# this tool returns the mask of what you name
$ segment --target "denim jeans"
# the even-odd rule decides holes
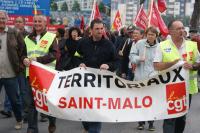
[[[89,133],[100,133],[101,131],[101,126],[102,126],[101,122],[82,122],[82,124],[85,130]]]
[[[7,95],[5,93],[4,106],[4,111],[8,112],[12,112],[12,107],[9,99]],[[18,100],[19,100],[19,99],[18,98]],[[21,102],[20,103],[21,105]]]
[[[132,81],[133,81],[134,77],[134,73],[133,73],[131,68],[128,68],[127,72],[127,76],[126,79]]]
[[[25,78],[25,74],[22,73],[17,76],[17,77],[19,85],[19,90],[20,88],[19,92],[20,90],[20,98],[22,105],[22,111],[25,118],[28,112],[28,104],[27,100],[28,96],[28,82],[26,76]]]
[[[18,85],[19,83],[19,88],[18,90],[20,95],[18,101],[19,99],[22,109],[21,107],[22,113],[23,116],[25,111],[27,114],[28,110],[27,105],[28,103],[26,102],[27,96],[26,97],[27,93],[27,80],[24,75],[25,74],[19,74],[17,77]],[[7,95],[5,95],[4,106],[4,111],[8,112],[9,111],[11,112],[12,111],[12,107],[9,99]]]
[[[137,123],[139,123],[139,125],[145,125],[145,121],[142,121]],[[154,121],[148,121],[149,125],[153,125]]]
[[[163,125],[163,133],[183,133],[184,131],[186,120],[186,115],[176,118],[169,119],[165,119]]]
[[[22,117],[21,106],[19,99],[19,91],[17,90],[19,90],[18,86],[19,88],[18,82],[16,77],[12,78],[1,78],[0,81],[0,86],[4,86],[5,90],[6,93],[10,101],[15,117],[17,122],[18,122],[22,121]]]

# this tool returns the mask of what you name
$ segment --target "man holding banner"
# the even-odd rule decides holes
[[[92,36],[88,38],[83,38],[85,39],[80,40],[79,44],[80,44],[77,50],[77,51],[80,55],[82,58],[79,66],[82,67],[86,68],[87,67],[97,68],[103,70],[114,70],[114,66],[116,58],[116,54],[114,46],[111,42],[103,37],[104,26],[102,21],[98,19],[94,19],[91,23],[91,28]],[[82,122],[83,125],[85,130],[89,133],[100,133],[101,127],[101,123],[99,122]]]
[[[26,72],[26,76],[29,77],[29,68],[31,61],[36,61],[46,65],[54,69],[55,69],[56,63],[55,56],[56,58],[57,46],[57,41],[55,40],[56,36],[57,35],[46,31],[47,19],[45,16],[41,15],[37,15],[35,16],[34,17],[34,24],[33,31],[30,35],[26,36],[25,41],[27,49],[27,58],[25,58],[23,62],[27,67]],[[28,118],[28,126],[27,133],[38,133],[37,114],[37,112],[34,103],[34,98],[33,98],[35,94],[33,93],[31,87],[28,89],[29,91],[27,95],[29,95],[28,103],[29,101],[28,109],[29,107]],[[55,118],[49,116],[49,133],[51,133],[55,132],[56,127],[55,124]]]
[[[160,43],[156,50],[156,54],[154,60],[154,66],[156,70],[161,71],[166,69],[177,63],[180,59],[184,61],[183,67],[187,70],[189,70],[189,104],[190,106],[192,95],[192,94],[196,94],[198,92],[197,83],[197,71],[198,66],[197,62],[199,62],[199,54],[196,43],[192,41],[185,40],[183,34],[184,36],[184,27],[182,22],[178,20],[172,20],[168,26],[170,36],[171,34],[171,39],[168,39]],[[186,117],[185,115],[177,118],[167,119],[164,120],[163,129],[163,133],[183,133],[185,126],[186,121]]]

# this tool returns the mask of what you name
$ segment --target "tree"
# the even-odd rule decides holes
[[[103,13],[105,13],[105,7],[103,2],[100,2],[99,5],[99,11]]]
[[[51,3],[51,6],[50,7],[52,11],[57,11],[58,10],[58,6],[57,3],[53,3],[55,2]]]
[[[64,2],[61,7],[61,11],[68,11],[68,6],[66,2]]]
[[[198,29],[200,18],[200,0],[195,0],[194,8],[192,16],[190,23],[190,29]]]
[[[75,0],[72,7],[72,11],[78,12],[79,10],[80,12],[80,4],[76,1]]]

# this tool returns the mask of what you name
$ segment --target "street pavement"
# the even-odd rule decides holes
[[[194,96],[193,96],[191,108],[188,115],[187,116],[187,123],[186,128],[184,133],[200,133],[200,93]],[[103,123],[102,128],[102,133],[151,133],[151,132],[147,130],[148,126],[146,124],[146,128],[145,130],[141,131],[139,131],[136,129],[137,125],[137,123],[130,122],[128,123]],[[57,119],[57,124],[56,122],[57,128],[56,133],[83,133],[83,129],[81,123],[81,122],[70,121],[66,120]],[[0,133],[26,133],[27,125],[28,124],[24,124],[22,130],[15,130],[14,127],[15,122],[14,117],[10,118],[3,118],[3,117],[0,113]],[[48,122],[38,122],[39,128],[40,133],[48,133],[47,126],[48,128]],[[155,133],[162,133],[162,125],[163,121],[156,121],[155,123],[156,131],[152,132]],[[0,95],[0,110],[4,109],[3,108],[4,91],[2,91]]]

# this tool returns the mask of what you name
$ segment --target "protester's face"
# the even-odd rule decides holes
[[[190,38],[192,38],[198,35],[197,33],[189,33]]]
[[[173,22],[172,26],[169,30],[171,37],[177,39],[182,39],[184,36],[185,29],[183,23],[180,21],[176,21],[174,22]]]
[[[69,31],[70,30],[66,29],[64,34],[64,38],[67,39],[69,38]]]
[[[92,35],[95,39],[100,40],[101,39],[103,35],[104,27],[102,23],[95,23],[93,28],[91,30]]]
[[[148,41],[150,44],[154,44],[154,43],[156,39],[156,34],[150,31],[148,31],[146,36]]]
[[[7,18],[6,14],[4,12],[0,12],[0,30],[4,30],[6,26]]]
[[[127,34],[129,38],[133,38],[133,31],[128,31]]]
[[[77,40],[76,39],[78,36],[78,32],[75,30],[73,30],[71,34],[73,40]]]
[[[24,22],[22,17],[18,17],[17,19],[16,17],[15,23],[15,27],[20,30],[23,30],[24,28]]]
[[[45,30],[46,26],[46,22],[44,17],[42,16],[35,16],[34,19],[34,27],[36,31],[37,32],[41,32]]]
[[[133,39],[137,41],[141,39],[142,39],[142,38],[141,34],[139,30],[134,30],[132,36]]]

